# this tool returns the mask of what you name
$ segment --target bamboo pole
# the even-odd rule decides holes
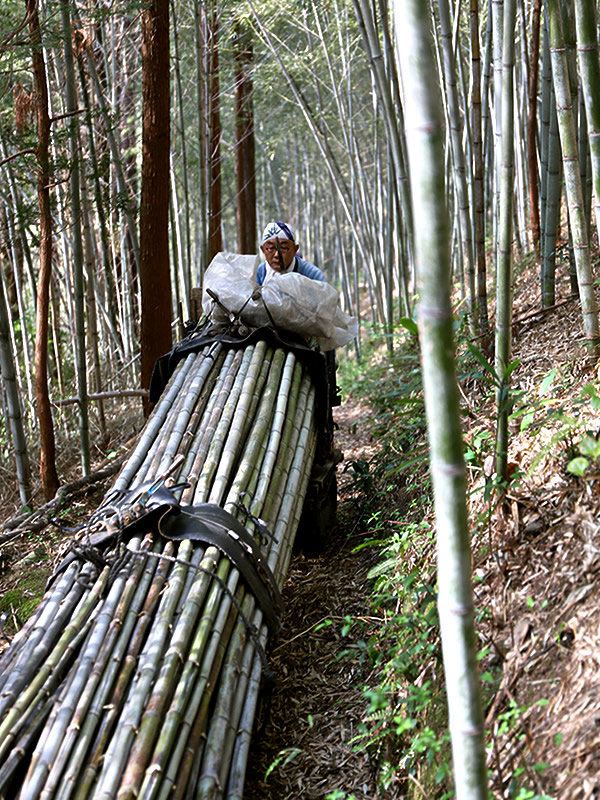
[[[12,676],[0,675],[5,713],[0,719],[0,748],[24,745],[19,757],[0,758],[0,786],[9,786],[27,752],[33,755],[20,797],[50,800],[90,800],[219,796],[229,779],[231,759],[236,758],[235,774],[243,775],[247,750],[239,745],[238,728],[256,707],[267,631],[262,612],[234,564],[215,547],[206,548],[194,542],[164,543],[149,529],[148,536],[131,541],[122,555],[116,544],[105,556],[109,564],[98,578],[91,563],[81,571],[87,582],[80,582],[75,564],[56,580],[42,610],[2,663],[16,669]],[[240,500],[252,514],[261,514],[274,536],[259,544],[280,586],[283,580],[308,481],[315,447],[314,394],[310,377],[296,356],[260,342],[237,352],[221,353],[212,365],[205,352],[187,357],[176,370],[115,486],[121,490],[153,478],[182,453],[184,464],[173,478],[189,477],[194,485],[182,492],[187,501],[199,497],[223,504],[256,536],[254,522],[237,506]]]
[[[438,602],[446,682],[456,795],[459,800],[484,800],[488,797],[483,718],[476,655],[465,472],[457,385],[454,359],[453,322],[449,276],[449,218],[447,209],[439,198],[443,196],[444,168],[442,143],[443,117],[438,89],[431,81],[434,67],[432,19],[419,0],[395,0],[395,22],[403,76],[407,76],[406,120],[411,186],[413,190],[416,239],[416,257],[419,275],[419,327],[427,419],[431,451],[431,470],[436,513],[439,593]],[[505,0],[506,22],[514,22],[514,8],[511,16]]]
[[[581,179],[578,167],[578,154],[567,58],[565,51],[565,40],[559,0],[548,0],[547,6],[548,12],[553,85],[556,98],[557,111],[570,224],[572,234],[578,284],[586,343],[592,356],[597,357],[600,352],[600,332],[597,303],[594,292],[594,283],[585,217]]]

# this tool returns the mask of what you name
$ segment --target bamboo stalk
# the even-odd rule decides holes
[[[202,761],[201,773],[195,793],[196,800],[212,800],[220,795],[220,787],[225,783],[228,761],[223,757],[224,744],[229,726],[235,694],[235,690],[241,673],[241,665],[247,633],[245,621],[238,620],[228,649],[226,661],[219,680],[219,691],[215,707],[212,713],[210,729],[208,733]],[[249,618],[253,610],[254,598],[246,593],[242,607],[244,615]]]
[[[193,353],[178,365],[168,388],[163,394],[158,402],[141,434],[136,447],[119,474],[114,486],[115,490],[123,490],[128,487],[133,477],[139,469],[148,451],[150,445],[155,439],[166,419],[172,404],[179,394],[188,374],[201,354]]]
[[[174,417],[174,424],[163,448],[157,449],[158,466],[152,465],[151,474],[162,474],[169,468],[185,437],[184,445],[189,445],[190,438],[185,436],[189,426],[190,417],[194,408],[201,400],[202,391],[214,381],[223,362],[225,354],[222,350],[218,350],[216,355],[211,358],[205,356],[200,367],[191,378],[181,395],[181,405],[177,414],[169,414]],[[187,451],[182,447],[183,452]]]
[[[193,496],[186,495],[188,501],[195,503],[205,502],[208,495],[209,488],[218,465],[221,453],[225,444],[226,437],[230,427],[244,387],[247,381],[252,382],[259,368],[264,347],[259,350],[258,346],[248,349],[244,355],[242,366],[236,378],[229,398],[219,420],[213,437],[209,444],[209,449],[203,461],[202,471],[195,487]]]
[[[256,414],[256,420],[254,425],[243,456],[235,472],[235,478],[226,501],[223,505],[226,509],[238,500],[239,495],[243,490],[248,481],[250,474],[262,460],[258,455],[265,452],[271,427],[274,407],[278,396],[285,354],[282,350],[277,350],[273,358],[267,387],[262,396],[261,402]],[[230,477],[230,472],[223,472],[220,482],[215,480],[209,501],[219,503],[224,493],[224,488]],[[282,401],[287,403],[287,395],[282,391]]]
[[[292,463],[302,428],[302,423],[310,395],[310,379],[305,375],[301,384],[296,407],[296,414],[292,419],[292,423],[286,431],[283,441],[283,452],[277,459],[273,471],[273,477],[268,487],[268,491],[264,500],[264,504],[261,511],[256,510],[256,513],[260,513],[264,519],[270,521],[272,525],[276,519],[281,502],[288,473]]]
[[[160,580],[156,570],[156,559],[139,558],[134,571],[129,574],[127,587],[120,610],[111,623],[118,638],[113,649],[105,646],[103,658],[94,664],[90,682],[86,686],[79,705],[74,723],[78,729],[78,735],[64,770],[64,774],[55,796],[56,800],[67,800],[74,792],[85,765],[84,756],[90,749],[117,672],[126,655],[128,645],[145,602],[153,579]],[[126,599],[133,583],[134,596],[127,607]]]
[[[250,363],[251,353],[247,351],[239,351],[232,363],[231,368],[225,377],[222,387],[215,397],[202,427],[203,433],[194,452],[194,456],[191,465],[185,464],[181,471],[191,486],[182,492],[181,503],[186,504],[192,502],[199,476],[202,471],[211,443],[216,434],[217,426],[223,414],[229,398],[232,405],[241,388],[243,377]]]
[[[179,474],[189,482],[190,474],[203,441],[207,436],[207,431],[212,425],[213,429],[230,392],[233,381],[243,354],[241,350],[229,350],[224,359],[216,381],[205,389],[206,396],[204,401],[198,404],[194,410],[186,436],[190,438],[189,447],[185,448],[186,452],[186,457]],[[181,503],[185,489],[178,494]],[[202,468],[200,463],[196,471]],[[191,485],[186,491],[191,490]],[[201,428],[202,433],[198,433]]]
[[[118,798],[136,797],[145,772],[161,729],[165,714],[179,680],[183,666],[186,662],[197,621],[203,608],[203,603],[210,586],[210,577],[208,573],[216,568],[216,558],[210,553],[203,563],[204,571],[196,573],[196,578],[186,599],[184,608],[171,638],[169,646],[164,656],[160,673],[156,681],[139,728],[120,787]]]
[[[109,569],[105,567],[79,611],[67,625],[57,644],[29,684],[21,693],[0,724],[0,757],[3,753],[5,745],[5,736],[12,731],[13,724],[22,717],[29,705],[36,702],[43,692],[45,682],[50,677],[57,666],[61,658],[75,638],[79,630],[89,626],[92,614],[108,580]]]
[[[249,749],[253,730],[257,704],[261,686],[262,662],[256,653],[252,665],[248,687],[235,741],[226,796],[228,800],[242,800]],[[264,648],[267,638],[267,630],[263,626],[259,639],[260,644]]]
[[[0,696],[7,712],[0,726],[0,749],[4,723],[6,749],[20,742],[27,748],[0,764],[0,779],[8,784],[31,747],[34,753],[21,798],[52,800],[127,800],[135,798],[221,797],[227,782],[235,786],[245,771],[247,752],[245,731],[256,708],[263,662],[248,628],[250,618],[263,648],[268,634],[262,613],[234,564],[215,547],[205,548],[190,540],[179,544],[161,542],[152,531],[142,544],[136,539],[110,582],[104,571],[102,589],[75,585],[75,566],[59,579],[47,600],[49,610],[40,613],[21,643],[4,663],[20,666],[21,689],[14,678],[1,677],[7,693]],[[201,354],[185,359],[175,373],[114,488],[125,489],[164,472],[178,453],[185,457],[177,477],[189,477],[191,486],[182,492],[182,502],[210,500],[243,520],[239,499],[256,515],[260,513],[276,538],[262,547],[278,583],[282,582],[303,503],[314,452],[314,390],[309,376],[295,355],[261,342],[242,350],[221,352],[215,364]],[[46,678],[39,684],[26,665],[33,653]],[[95,568],[87,564],[82,570],[91,576]],[[68,648],[62,641],[68,630],[71,637]],[[255,533],[253,523],[247,520],[248,531]]]
[[[182,696],[180,702],[173,706],[167,719],[171,726],[177,725],[176,737],[172,727],[157,750],[155,758],[146,773],[146,782],[142,785],[141,795],[149,800],[154,797],[160,800],[181,796],[185,790],[193,764],[193,754],[198,755],[203,748],[202,742],[210,702],[224,655],[224,641],[228,639],[235,620],[235,610],[232,611],[231,595],[236,589],[238,578],[237,571],[233,570],[227,580],[228,593],[223,594],[219,586],[213,586],[210,597],[210,615],[205,617],[205,629],[196,641],[203,654],[200,661],[191,656],[188,662],[197,678],[193,684],[189,682],[191,693],[187,694],[187,703]],[[218,575],[225,581],[231,565],[223,558],[218,568]]]
[[[177,563],[161,599],[149,637],[141,653],[135,679],[120,718],[115,735],[108,745],[104,762],[96,790],[93,796],[96,800],[109,800],[114,797],[119,785],[131,746],[138,729],[143,708],[150,692],[153,680],[158,670],[164,647],[169,635],[169,631],[173,616],[183,585],[184,577],[188,568],[186,564]],[[180,559],[185,562],[189,557],[192,546],[188,540],[180,545],[178,553]]]
[[[98,706],[97,690],[104,698],[109,690],[102,682],[106,671],[112,675],[123,655],[125,637],[133,628],[151,579],[153,572],[146,569],[146,559],[134,557],[132,570],[122,570],[121,582],[118,577],[111,587],[111,594],[116,592],[118,605],[114,613],[110,614],[110,594],[100,615],[96,618],[93,635],[99,641],[101,648],[96,656],[93,651],[92,641],[78,660],[78,671],[82,676],[83,686],[76,690],[74,685],[70,686],[69,693],[75,706],[68,727],[63,736],[55,730],[51,731],[51,736],[61,742],[59,752],[49,760],[49,774],[41,797],[67,798],[73,786],[62,778],[69,770],[71,775],[74,767],[73,755],[86,742],[91,743],[91,728],[85,736],[82,731],[88,719],[98,720],[98,711],[91,706],[94,700]],[[65,695],[61,701],[61,712],[69,709],[69,697]],[[109,616],[109,624],[104,636],[102,629],[102,615]],[[86,659],[91,660],[89,675],[85,663]]]
[[[121,671],[117,674],[118,665],[114,664],[112,670],[105,674],[101,688],[95,699],[95,703],[87,717],[85,725],[91,734],[97,731],[81,780],[77,781],[76,775],[69,775],[67,781],[73,784],[76,788],[75,800],[88,800],[102,764],[107,745],[126,699],[131,678],[137,665],[138,656],[153,620],[155,610],[160,599],[172,565],[167,559],[159,560],[148,592],[145,596],[144,602],[139,618],[128,619],[128,623],[134,622],[133,635],[129,638],[129,625],[126,626],[122,640],[124,648],[128,647]],[[170,556],[174,550],[173,543],[169,542],[163,551],[165,555]],[[110,691],[110,699],[108,705],[104,706],[103,699]],[[98,728],[94,723],[94,713],[100,724]]]
[[[302,374],[302,366],[292,354],[288,354],[284,376],[282,380],[282,391],[278,400],[278,405],[274,414],[271,437],[267,446],[263,463],[261,467],[259,481],[254,496],[253,511],[257,504],[261,508],[270,485],[280,449],[284,447],[287,439],[289,427],[292,423],[297,406]],[[288,374],[291,368],[292,374]],[[257,508],[255,513],[259,513]]]
[[[261,682],[261,676],[263,665],[259,655],[255,653],[240,720],[236,727],[237,732],[234,743],[226,795],[227,800],[241,800],[242,796],[248,755]],[[295,470],[294,476],[299,478],[299,485],[293,480],[288,489],[290,495],[296,498],[296,504],[289,510],[292,517],[292,534],[295,533],[299,522],[310,475],[312,460],[308,460],[304,469]],[[286,573],[293,542],[293,535],[288,537],[289,545],[277,559],[279,544],[279,536],[275,535],[269,561],[270,565],[275,561],[275,573],[281,586]],[[314,452],[316,441],[313,433],[311,438],[310,426],[304,423],[302,427],[303,434],[301,448],[304,447],[304,438],[310,451]],[[258,638],[263,648],[267,638],[267,628],[263,625]]]
[[[83,582],[75,583],[78,566],[73,564],[61,576],[45,596],[36,613],[31,619],[31,623],[19,632],[1,664],[2,672],[0,679],[0,718],[28,679],[47,654],[42,642],[52,641],[56,631],[61,631],[84,593]]]
[[[77,660],[76,667],[68,688],[61,698],[60,709],[52,726],[48,730],[44,748],[36,759],[35,769],[30,771],[25,787],[30,797],[37,797],[41,800],[49,800],[52,796],[77,735],[79,726],[76,720],[73,720],[73,726],[69,727],[80,699],[84,699],[84,714],[87,707],[85,700],[88,696],[83,690],[94,685],[92,674],[94,664],[97,659],[103,646],[110,645],[109,631],[114,617],[118,615],[119,604],[132,600],[134,585],[129,584],[129,592],[123,594],[127,581],[127,573],[122,569],[112,584],[108,595],[98,612],[91,627],[87,642]],[[116,630],[113,625],[113,635]]]
[[[57,667],[44,685],[43,690],[20,717],[15,721],[13,727],[7,734],[3,750],[7,751],[7,759],[2,768],[3,779],[0,788],[20,763],[24,755],[28,750],[19,748],[25,748],[25,743],[33,742],[35,733],[40,734],[46,721],[51,715],[54,708],[53,704],[60,695],[61,691],[68,681],[68,667],[72,660],[72,651],[76,651],[86,636],[87,631],[84,627],[75,636],[70,646],[61,657]],[[14,763],[13,757],[17,757],[17,763]],[[6,766],[7,772],[3,772]]]
[[[246,637],[236,686],[231,715],[228,721],[226,736],[223,746],[222,755],[223,764],[228,767],[221,780],[221,785],[225,791],[230,783],[236,745],[240,732],[240,727],[243,723],[243,714],[249,694],[253,689],[251,681],[255,658],[259,663],[259,676],[265,667],[262,659],[257,652],[257,647],[255,641]],[[252,624],[255,630],[259,632],[257,639],[259,646],[264,650],[267,634],[267,627],[261,624],[262,616],[261,609],[256,609],[252,617]]]

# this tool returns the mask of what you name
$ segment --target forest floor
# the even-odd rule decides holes
[[[484,675],[486,728],[489,732],[492,796],[499,798],[549,798],[577,800],[600,797],[600,524],[600,497],[594,453],[582,478],[574,476],[566,469],[587,429],[597,440],[599,413],[593,397],[598,376],[582,345],[580,306],[568,296],[567,279],[561,279],[562,294],[553,310],[540,314],[536,277],[525,271],[517,275],[513,354],[520,362],[512,377],[523,393],[515,406],[509,456],[512,479],[503,505],[491,510],[484,500],[484,487],[489,478],[494,425],[492,395],[474,365],[460,373],[471,489],[470,514],[473,536],[474,590]],[[314,559],[295,554],[284,589],[285,625],[270,646],[269,657],[276,679],[272,699],[249,755],[247,800],[324,800],[328,797],[351,800],[399,800],[408,794],[404,778],[383,791],[378,782],[379,763],[373,752],[352,742],[366,714],[364,688],[378,681],[368,660],[347,655],[358,645],[344,630],[344,621],[360,619],[368,626],[372,614],[368,574],[379,558],[378,550],[362,545],[367,534],[369,511],[357,493],[348,464],[377,462],[384,445],[376,405],[349,395],[335,412],[337,444],[345,455],[339,470],[339,518],[324,554]],[[14,538],[0,546],[0,652],[35,603],[68,533],[44,526],[31,536]],[[82,518],[96,507],[111,482],[108,478],[80,491],[72,498],[70,515]],[[383,515],[401,512],[409,501],[400,479],[378,511]],[[5,479],[0,520],[14,515],[14,502]],[[412,779],[410,797],[442,797],[429,789],[418,790],[418,779]],[[430,507],[422,512],[432,520]]]

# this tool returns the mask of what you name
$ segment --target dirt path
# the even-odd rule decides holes
[[[365,589],[367,572],[373,564],[373,553],[367,549],[352,552],[361,538],[357,507],[347,495],[348,479],[343,466],[353,459],[369,459],[377,450],[368,430],[369,408],[358,403],[346,402],[333,413],[337,425],[336,444],[344,453],[344,462],[338,466],[339,509],[338,523],[325,552],[317,558],[307,559],[300,554],[293,557],[283,592],[286,610],[283,629],[271,644],[269,654],[276,681],[269,718],[262,733],[254,738],[249,759],[245,800],[304,800],[321,799],[336,789],[353,794],[357,800],[372,800],[376,795],[375,775],[366,754],[353,752],[352,743],[363,710],[360,687],[370,679],[368,673],[361,674],[355,660],[350,661],[344,654],[353,644],[340,636],[345,615],[357,617],[369,614]],[[266,772],[278,760],[278,764],[265,779]]]

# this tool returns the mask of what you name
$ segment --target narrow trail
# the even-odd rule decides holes
[[[354,503],[346,497],[347,478],[343,471],[346,463],[359,458],[369,460],[378,449],[367,428],[371,411],[366,405],[349,399],[334,411],[336,445],[344,452],[344,461],[338,466],[338,521],[325,551],[320,557],[307,559],[300,553],[293,558],[283,592],[286,609],[283,628],[271,645],[269,656],[276,680],[264,727],[254,739],[250,754],[245,799],[250,800],[310,800],[324,797],[337,788],[353,795],[358,800],[371,800],[377,795],[374,771],[366,754],[353,751],[352,740],[363,712],[361,686],[369,680],[367,668],[363,670],[344,654],[355,655],[354,643],[343,638],[340,633],[345,616],[361,617],[369,615],[366,590],[367,574],[374,563],[374,553],[369,549],[353,550],[361,542],[360,515]],[[267,772],[277,762],[267,778]]]

